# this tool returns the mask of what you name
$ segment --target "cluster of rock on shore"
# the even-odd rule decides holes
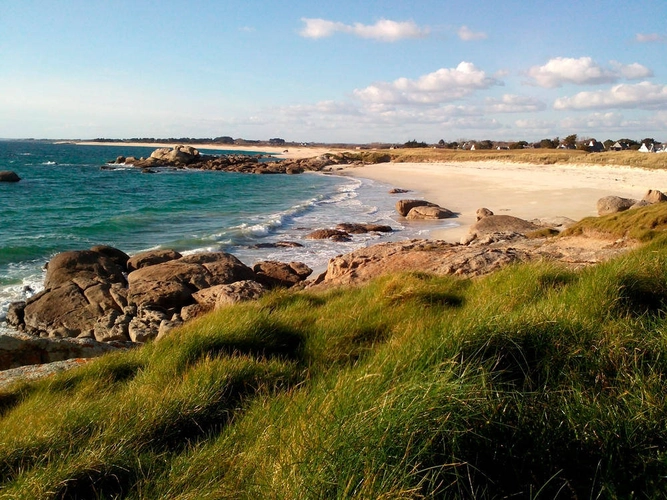
[[[289,159],[278,161],[259,161],[263,159],[272,158],[259,155],[252,156],[239,154],[235,155],[202,155],[195,147],[179,145],[172,148],[162,148],[155,150],[148,159],[120,156],[103,168],[114,168],[114,164],[131,165],[148,173],[153,172],[153,168],[163,167],[184,168],[258,174],[298,174],[307,171],[318,171],[331,170],[340,165],[347,165],[362,164],[362,162],[344,153],[336,155],[328,154],[313,158],[295,159]],[[389,156],[384,160],[389,162]]]

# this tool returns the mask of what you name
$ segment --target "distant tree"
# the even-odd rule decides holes
[[[610,140],[612,139],[608,139],[603,142],[603,143],[605,150],[609,150],[615,143],[617,141]]]
[[[284,145],[286,141],[284,139],[280,138],[273,138],[269,139],[269,144],[274,145]]]
[[[490,140],[484,140],[475,143],[475,149],[485,150],[492,149],[493,147],[493,142]]]
[[[550,149],[555,149],[559,144],[559,140],[560,139],[556,138],[553,140],[545,138],[541,140],[538,144],[539,144],[539,148]]]
[[[519,142],[510,143],[509,148],[512,149],[522,149],[529,145],[527,141],[517,141]]]
[[[577,134],[572,134],[568,136],[563,140],[563,144],[569,149],[575,149],[577,144]]]
[[[222,137],[217,137],[213,139],[213,142],[223,144],[234,144],[234,140],[232,137],[228,136],[220,136]]]
[[[417,142],[416,140],[412,140],[405,143],[404,143],[403,147],[406,148],[427,148],[428,144],[424,142]]]
[[[648,147],[656,142],[653,138],[646,138],[641,141],[642,144],[646,144],[647,146]]]
[[[631,150],[638,150],[641,146],[641,144],[634,140],[625,138],[623,138],[618,141],[619,143],[627,145],[627,148]]]
[[[454,142],[447,143],[446,146],[449,149],[458,149],[459,145],[459,142],[453,141]]]
[[[438,143],[439,146],[444,147],[446,144],[444,140],[442,139],[440,139]]]

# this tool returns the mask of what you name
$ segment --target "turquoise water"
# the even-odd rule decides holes
[[[131,167],[101,171],[100,166],[120,155],[140,157],[150,155],[154,148],[83,146],[32,141],[0,141],[0,170],[14,170],[23,179],[17,183],[0,183],[0,321],[9,301],[24,298],[40,288],[43,277],[43,265],[56,253],[68,250],[85,249],[97,244],[109,244],[131,254],[152,248],[173,248],[185,253],[206,250],[221,250],[233,253],[250,266],[258,260],[302,261],[314,268],[323,267],[329,258],[386,237],[375,235],[357,236],[349,243],[306,240],[305,236],[312,230],[333,226],[340,222],[372,222],[389,224],[397,230],[392,239],[415,236],[416,232],[405,229],[395,218],[392,198],[387,195],[387,186],[345,177],[319,174],[285,175],[256,175],[188,170],[165,170],[155,174],[145,174]],[[281,240],[297,241],[305,246],[299,248],[255,249],[253,245]]]

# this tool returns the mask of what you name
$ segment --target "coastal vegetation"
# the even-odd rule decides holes
[[[580,164],[636,167],[652,169],[667,169],[667,154],[659,154],[643,153],[635,151],[611,151],[596,153],[590,153],[583,150],[571,149],[541,149],[476,150],[442,149],[435,148],[425,149],[410,148],[379,151],[390,155],[392,162],[452,162],[485,161],[528,163],[538,165],[575,165]]]
[[[594,230],[613,238],[637,224],[653,229],[642,236],[645,245],[615,260],[575,272],[549,262],[515,265],[487,277],[468,280],[417,273],[383,276],[364,286],[318,292],[273,292],[258,301],[224,308],[185,325],[164,339],[129,352],[107,356],[71,372],[35,383],[22,383],[0,394],[0,498],[449,498],[659,498],[667,494],[667,399],[664,388],[667,371],[667,235],[661,232],[666,215],[660,204],[602,218]],[[582,220],[578,229],[582,235],[591,222]]]

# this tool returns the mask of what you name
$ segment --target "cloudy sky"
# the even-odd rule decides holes
[[[284,138],[289,141],[362,142],[449,141],[461,139],[536,140],[576,133],[581,137],[667,140],[667,2],[663,0],[494,1],[490,0],[359,1],[177,0],[2,0],[0,11],[0,138],[199,137],[229,136],[250,139]]]

